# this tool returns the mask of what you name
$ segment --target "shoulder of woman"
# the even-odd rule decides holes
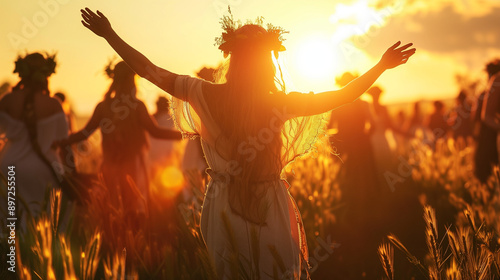
[[[48,97],[47,95],[46,103],[47,105],[52,111],[57,112],[61,111],[62,113],[63,109],[61,104],[56,98],[52,97]]]

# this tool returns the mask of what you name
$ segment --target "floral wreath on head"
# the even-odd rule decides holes
[[[244,24],[239,21],[234,20],[230,7],[228,7],[229,16],[225,15],[220,22],[224,31],[221,36],[215,39],[215,45],[218,45],[220,50],[224,52],[224,59],[231,53],[245,46],[251,45],[261,45],[273,52],[277,60],[280,51],[284,51],[287,49],[281,44],[284,40],[282,35],[289,32],[278,26],[274,26],[271,24],[267,24],[267,29],[263,32],[257,32],[253,33],[247,32],[238,32],[242,26],[253,25],[263,27],[263,17],[258,17],[254,22],[248,21]]]
[[[57,64],[56,59],[55,61],[56,54],[50,55],[46,52],[44,57],[41,53],[44,58],[44,62],[42,66],[35,67],[28,62],[28,56],[33,54],[28,54],[23,57],[19,55],[15,63],[15,68],[13,73],[17,73],[21,79],[30,77],[39,80],[43,80],[47,78],[52,75],[55,71]]]
[[[111,58],[106,66],[104,70],[105,74],[108,78],[113,79],[114,77],[114,69],[117,63],[115,61],[117,60],[116,56],[112,58]]]

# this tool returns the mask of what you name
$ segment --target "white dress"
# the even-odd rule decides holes
[[[23,121],[11,117],[6,113],[0,111],[0,131],[5,133],[8,140],[0,156],[0,166],[2,174],[6,176],[9,166],[15,166],[16,196],[17,200],[16,207],[21,208],[25,211],[29,210],[31,214],[36,216],[40,211],[40,204],[44,199],[45,190],[49,186],[55,186],[55,179],[49,168],[32,149],[32,145],[29,139],[28,132]],[[61,140],[67,138],[68,134],[68,127],[65,114],[61,112],[37,121],[37,140],[42,152],[55,168],[56,172],[62,173],[60,166],[61,162],[55,150],[51,148],[52,143],[57,140]],[[23,208],[20,199],[24,200],[28,204],[28,209]]]
[[[176,141],[172,140],[157,139],[153,137],[149,137],[149,162],[150,166],[155,166],[159,164],[163,164],[174,156],[175,151],[176,147]],[[175,130],[175,125],[173,121],[171,116],[166,112],[155,116],[158,126],[168,129]]]
[[[202,92],[202,85],[204,81],[187,76],[179,76],[176,80],[175,95],[188,102],[196,112],[201,122],[200,130],[202,147],[210,169],[211,179],[208,184],[202,209],[201,220],[201,232],[220,279],[234,279],[241,268],[252,279],[256,279],[257,275],[262,279],[300,279],[301,259],[307,259],[307,248],[300,215],[293,199],[288,192],[288,185],[285,181],[277,179],[254,185],[265,192],[264,202],[270,205],[264,227],[243,219],[232,211],[228,199],[228,186],[225,180],[228,176],[231,167],[223,157],[219,155],[213,144],[220,132],[209,111]],[[190,114],[186,112],[183,117],[189,118]],[[238,259],[235,265],[235,255]]]

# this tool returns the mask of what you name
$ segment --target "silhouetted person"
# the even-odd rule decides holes
[[[398,127],[400,129],[400,133],[395,134],[396,146],[396,152],[400,155],[405,153],[409,147],[409,140],[410,136],[409,131],[409,120],[404,110],[399,110],[396,116],[394,123],[394,127]]]
[[[496,116],[500,111],[499,106],[500,99],[498,95],[500,94],[500,60],[497,59],[487,64],[486,69],[488,76],[488,86],[486,91],[484,94],[484,99],[481,110],[481,121],[477,143],[475,158],[475,175],[481,182],[485,183],[492,174],[492,166],[499,164],[499,158],[497,142],[498,131],[500,127]]]
[[[378,181],[381,187],[388,188],[389,185],[384,174],[389,171],[392,172],[396,169],[396,158],[394,153],[395,149],[394,127],[390,116],[386,106],[380,104],[380,97],[383,92],[380,87],[375,86],[369,89],[367,93],[372,96],[373,103],[372,103],[374,114],[374,120],[372,125],[370,138],[374,154]],[[401,131],[398,127],[397,132]]]
[[[408,124],[407,121],[407,116],[404,110],[399,110],[396,116],[396,119],[394,125],[395,126],[402,128],[405,132],[408,130],[406,129]]]
[[[370,112],[370,108],[368,103],[358,98],[352,103],[332,111],[331,118],[329,124],[330,128],[337,127],[337,133],[333,138],[333,144],[337,150],[338,154],[347,161],[354,161],[353,166],[358,166],[359,161],[367,161],[371,158],[373,153],[369,138],[368,130],[366,128],[373,120]],[[341,77],[336,79],[337,84],[342,87],[344,87],[357,77],[349,72],[345,72]]]
[[[310,124],[316,124],[314,117],[299,119],[294,117],[318,115],[353,101],[369,88],[386,69],[393,68],[405,62],[414,53],[414,49],[407,50],[411,44],[399,47],[400,41],[390,48],[375,67],[337,92],[330,91],[316,94],[284,93],[284,87],[278,88],[275,82],[276,70],[272,57],[285,50],[281,38],[283,30],[269,25],[267,30],[258,24],[239,25],[230,17],[223,17],[224,34],[217,40],[220,50],[230,57],[224,83],[215,84],[192,77],[178,75],[157,66],[122,40],[114,31],[106,17],[101,13],[82,9],[83,24],[96,34],[105,38],[123,59],[139,74],[168,92],[182,104],[190,107],[173,111],[182,114],[175,120],[190,126],[180,126],[186,131],[199,133],[209,168],[211,179],[206,192],[201,218],[201,231],[219,278],[224,279],[239,279],[242,273],[254,278],[266,279],[275,278],[300,279],[301,261],[308,258],[305,235],[300,222],[300,214],[288,191],[288,186],[280,177],[283,167],[298,154],[307,152],[307,148],[313,143],[319,129],[308,130]],[[280,270],[269,246],[280,258]],[[289,124],[295,124],[296,130],[286,129]]]
[[[439,139],[445,139],[450,128],[447,122],[447,117],[445,113],[445,107],[443,101],[434,101],[433,106],[434,110],[429,117],[427,126],[432,132],[434,137],[434,141],[437,141]]]
[[[74,124],[74,113],[69,102],[68,102],[65,94],[61,92],[57,92],[54,94],[54,98],[55,98],[60,102],[63,109],[65,113],[68,124],[69,131],[71,132],[75,129]]]
[[[373,121],[370,109],[370,105],[366,102],[358,98],[350,104],[340,107],[332,112],[329,126],[332,127],[336,125],[338,133],[333,137],[333,144],[344,163],[346,183],[349,185],[344,187],[352,190],[351,186],[363,185],[364,188],[369,188],[375,183],[375,167],[373,151],[367,126],[373,125]],[[336,80],[338,85],[343,87],[350,83],[350,82],[357,77],[346,71],[341,77]],[[365,175],[361,177],[353,174],[359,174],[362,170]]]
[[[331,116],[330,125],[337,124],[338,132],[335,136],[333,143],[343,161],[339,178],[341,183],[342,199],[345,206],[340,216],[345,227],[340,230],[339,236],[341,244],[347,244],[342,248],[351,252],[358,252],[354,258],[349,253],[341,265],[353,275],[353,268],[370,262],[367,258],[367,251],[373,249],[368,245],[372,243],[371,238],[375,236],[372,231],[376,221],[370,214],[377,208],[377,198],[380,191],[374,152],[371,139],[371,133],[375,123],[370,108],[370,104],[358,98],[353,102],[333,111]],[[337,81],[339,86],[346,86],[353,77],[350,73],[345,73]]]
[[[420,108],[420,104],[419,102],[415,102],[413,108],[413,113],[409,121],[408,128],[408,132],[410,136],[415,137],[417,133],[417,131],[423,129],[424,126],[423,121],[423,116]]]
[[[57,99],[50,97],[50,93],[48,88],[49,78],[55,71],[56,64],[54,56],[43,55],[39,53],[32,53],[17,59],[14,72],[19,75],[20,80],[10,93],[6,94],[0,101],[0,134],[4,132],[8,140],[0,162],[1,172],[6,178],[10,171],[15,173],[16,215],[18,222],[18,228],[26,229],[26,214],[37,216],[41,210],[47,210],[40,208],[44,199],[46,187],[60,186],[60,178],[56,178],[65,173],[69,174],[73,172],[74,162],[63,160],[71,157],[71,151],[62,148],[59,152],[51,147],[53,141],[63,139],[68,136],[68,127],[63,109]],[[27,204],[27,209],[21,200],[22,198]],[[2,204],[2,209],[6,204],[6,200]]]
[[[472,137],[473,130],[472,113],[472,106],[467,99],[467,95],[464,91],[460,91],[460,92],[456,99],[456,104],[452,111],[450,115],[449,124],[452,131],[455,139],[461,138],[465,140],[469,137]]]
[[[160,128],[150,116],[144,103],[136,98],[135,72],[124,62],[119,62],[114,68],[112,76],[113,81],[104,98],[96,107],[92,116],[84,128],[62,141],[58,141],[55,145],[64,146],[85,140],[99,128],[102,136],[102,148],[103,160],[101,169],[106,185],[111,193],[109,197],[121,199],[127,216],[133,221],[137,214],[146,214],[149,195],[149,181],[144,158],[148,147],[146,133],[157,138],[181,140],[181,133]],[[127,177],[131,178],[135,183],[130,184]]]
[[[175,156],[175,151],[176,141],[168,139],[161,139],[150,137],[149,154],[149,158],[150,164],[152,169],[156,169],[156,167],[164,166],[167,164],[171,164]],[[153,116],[159,127],[172,130],[176,130],[174,122],[169,112],[170,108],[170,103],[167,98],[163,96],[159,96],[156,103],[156,107],[157,109]]]

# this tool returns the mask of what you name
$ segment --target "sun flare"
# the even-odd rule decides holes
[[[330,41],[326,38],[314,38],[306,40],[298,47],[297,58],[297,64],[302,75],[309,79],[320,79],[331,75],[335,69],[334,66],[334,49]]]
[[[182,189],[185,183],[184,177],[182,171],[178,167],[173,165],[169,165],[157,170],[153,178],[152,185],[152,193],[155,195],[159,195],[164,198],[172,198],[176,196]]]

